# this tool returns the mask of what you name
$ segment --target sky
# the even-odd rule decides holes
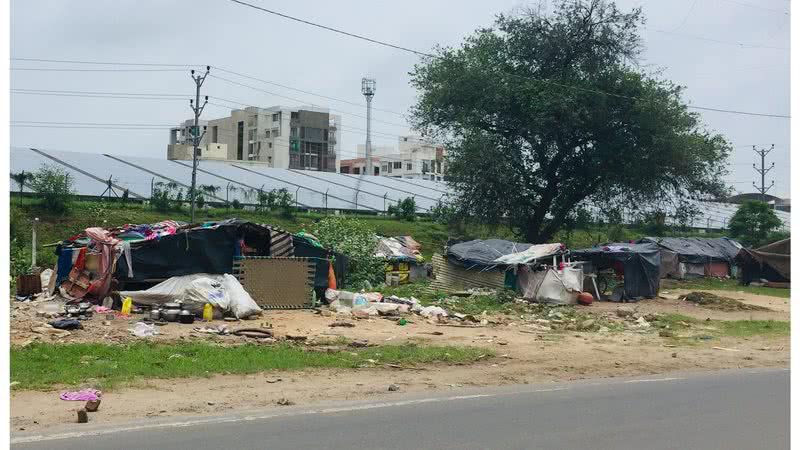
[[[403,116],[416,101],[416,92],[409,84],[409,73],[419,60],[417,56],[263,13],[227,0],[121,0],[109,1],[11,0],[11,57],[62,60],[214,66],[260,79],[254,80],[213,69],[201,92],[212,97],[202,116],[206,119],[224,117],[238,105],[275,106],[315,105],[342,115],[341,159],[355,157],[356,146],[365,140],[365,102],[359,91],[362,76],[377,79],[373,116],[373,145],[397,145],[397,136],[413,133]],[[167,158],[168,127],[193,117],[187,100],[194,97],[194,85],[186,67],[93,65],[11,60],[11,145],[18,146]],[[789,116],[790,110],[789,0],[621,0],[616,3],[623,10],[641,5],[648,21],[642,30],[644,48],[641,64],[686,87],[685,100],[693,106]],[[436,45],[457,45],[475,29],[491,25],[496,15],[534,4],[507,0],[486,0],[376,2],[304,0],[277,2],[246,0],[251,3],[297,17],[428,53]],[[734,147],[727,181],[739,192],[753,192],[752,182],[759,177],[751,165],[758,160],[751,146],[775,147],[766,160],[776,166],[766,177],[776,185],[768,193],[789,197],[790,119],[701,111],[707,129],[725,135]],[[72,126],[68,123],[119,124],[117,129],[102,129],[97,125]],[[86,92],[112,92],[126,95],[87,96]]]

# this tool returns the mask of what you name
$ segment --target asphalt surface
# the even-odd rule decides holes
[[[436,393],[405,394],[401,391],[386,394],[378,401],[330,403],[310,407],[282,407],[223,416],[140,421],[112,428],[107,426],[77,425],[39,435],[12,434],[12,448],[21,449],[252,449],[397,449],[414,448],[437,449],[518,449],[543,448],[576,449],[774,449],[789,447],[790,372],[786,369],[754,369],[697,374],[688,374],[476,389],[457,389]]]

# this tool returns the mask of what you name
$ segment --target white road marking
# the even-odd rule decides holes
[[[428,403],[462,400],[496,396],[494,394],[477,394],[468,395],[389,402],[369,403],[371,404],[327,408],[290,412],[280,412],[248,416],[222,417],[203,419],[196,419],[177,422],[135,425],[112,428],[78,432],[70,432],[47,435],[37,435],[21,437],[11,439],[10,444],[17,444],[104,435],[121,432],[138,431],[151,429],[174,428],[230,423],[268,419],[272,418],[322,414],[356,411]]]
[[[626,383],[635,383],[654,382],[667,381],[682,380],[686,378],[678,377],[668,377],[666,378],[651,379],[647,379],[629,380],[623,382]]]

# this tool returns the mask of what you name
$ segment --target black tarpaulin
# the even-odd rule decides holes
[[[299,236],[293,236],[294,256],[299,257],[304,257],[315,258],[316,264],[316,273],[314,283],[315,288],[328,288],[329,259],[333,259],[333,267],[337,282],[337,287],[341,288],[346,287],[345,282],[345,276],[347,272],[349,264],[349,259],[345,255],[328,250],[317,246],[307,239]]]
[[[467,268],[479,267],[483,268],[497,266],[494,260],[501,256],[523,251],[529,248],[533,244],[521,243],[498,239],[490,239],[488,240],[473,240],[450,245],[447,250],[448,261],[455,262]]]
[[[743,283],[748,284],[753,281],[758,281],[762,279],[775,282],[786,282],[790,281],[790,256],[791,250],[790,243],[790,239],[786,239],[755,249],[741,249],[735,260],[740,267],[740,276]]]
[[[128,277],[127,260],[123,256],[118,259],[116,278],[121,281],[135,281],[156,280],[198,273],[220,274],[233,273],[233,260],[240,240],[244,240],[246,245],[255,251],[254,256],[269,256],[269,230],[253,223],[232,219],[205,227],[199,227],[179,230],[176,234],[162,237],[155,240],[138,242],[131,244],[131,258],[133,269],[133,278]]]
[[[732,264],[741,247],[739,243],[731,239],[725,237],[717,238],[702,238],[694,237],[690,238],[668,237],[645,237],[638,242],[643,243],[647,242],[654,243],[662,248],[677,254],[680,262],[695,264],[705,264],[711,262],[721,261]]]
[[[601,270],[610,267],[615,260],[623,263],[624,277],[624,300],[634,301],[640,298],[652,298],[657,295],[660,281],[661,252],[658,246],[653,243],[628,244],[624,243],[612,243],[596,247],[578,250],[571,252],[572,257],[577,260],[591,261],[594,266]]]

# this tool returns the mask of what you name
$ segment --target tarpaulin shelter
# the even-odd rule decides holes
[[[527,250],[533,244],[519,243],[498,239],[491,239],[487,240],[474,240],[458,243],[448,246],[446,254],[448,261],[458,264],[468,269],[490,269],[500,266],[505,266],[508,264],[495,262],[498,258]]]
[[[397,236],[395,237],[385,237],[379,238],[376,247],[375,256],[386,260],[386,270],[387,284],[391,284],[391,278],[396,277],[399,284],[403,284],[427,278],[427,271],[422,264],[425,261],[420,252],[422,246],[410,236]]]
[[[660,276],[664,278],[668,277],[681,279],[685,278],[706,276],[715,277],[723,277],[731,275],[735,258],[742,246],[734,240],[725,237],[717,238],[708,238],[692,237],[688,238],[674,237],[645,237],[637,242],[642,243],[648,242],[657,244],[661,250],[661,263]]]
[[[756,249],[750,249],[742,248],[736,257],[736,261],[740,269],[740,278],[743,284],[748,284],[753,281],[757,281],[764,279],[770,282],[790,282],[790,256],[791,250],[790,239],[784,239]]]
[[[591,262],[592,266],[597,270],[601,270],[614,267],[621,267],[624,274],[624,287],[622,299],[630,301],[635,301],[641,298],[652,298],[656,296],[659,288],[661,257],[660,249],[655,243],[646,242],[637,244],[619,243],[611,243],[600,246],[585,249],[577,250],[571,252],[573,259]]]

